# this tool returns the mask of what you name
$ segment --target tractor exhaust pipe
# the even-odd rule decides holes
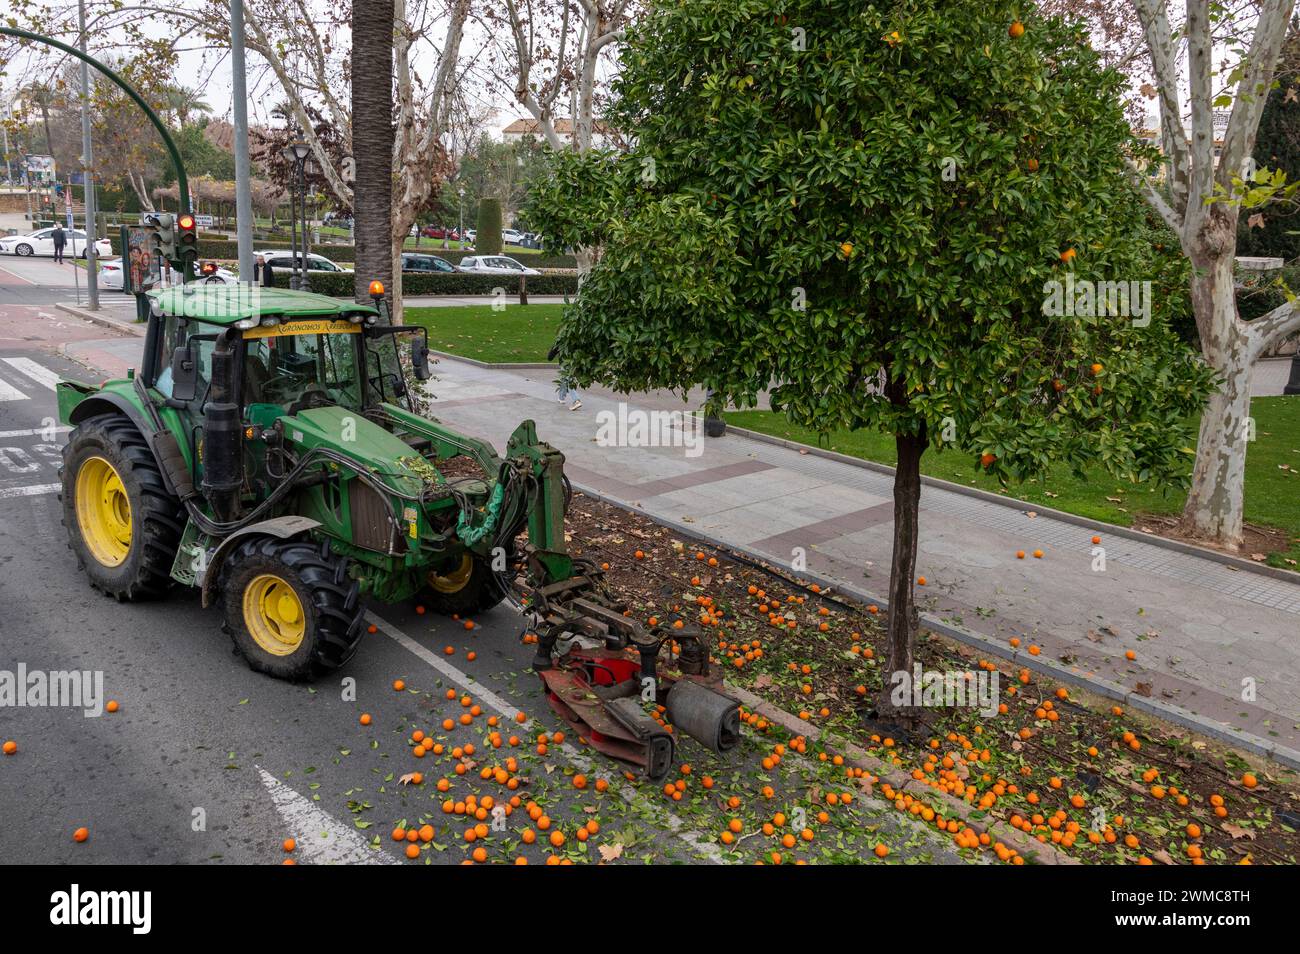
[[[666,713],[671,724],[717,754],[721,754],[735,747],[740,740],[739,703],[692,680],[683,678],[674,683],[667,696]]]
[[[201,488],[212,509],[216,522],[231,523],[238,519],[240,508],[240,495],[243,483],[242,428],[239,409],[234,389],[235,353],[227,330],[218,337],[211,358],[211,376],[209,396],[205,411],[202,460],[204,470]]]

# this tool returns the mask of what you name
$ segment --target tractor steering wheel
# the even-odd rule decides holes
[[[288,415],[294,415],[302,411],[316,407],[324,407],[331,406],[336,402],[324,389],[317,385],[311,385],[299,395],[298,399],[287,408]]]

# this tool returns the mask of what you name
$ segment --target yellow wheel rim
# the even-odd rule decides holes
[[[101,457],[91,457],[84,461],[77,473],[75,491],[75,505],[78,523],[82,538],[91,556],[104,567],[116,567],[124,562],[130,550],[132,535],[132,518],[130,501],[120,475],[108,461]]]
[[[256,576],[245,588],[243,599],[243,614],[248,631],[260,648],[275,656],[287,656],[297,650],[304,638],[306,621],[301,602],[294,588],[281,578],[271,573]]]
[[[446,575],[440,575],[431,571],[428,575],[429,585],[436,591],[442,593],[455,593],[464,588],[469,582],[473,569],[473,557],[468,553],[464,553],[462,557],[460,564]]]

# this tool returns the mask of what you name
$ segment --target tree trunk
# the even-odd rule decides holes
[[[135,175],[131,170],[128,170],[128,179],[133,189],[136,193],[142,207],[146,211],[151,212],[155,210],[152,200],[148,194],[147,186],[144,180],[143,172],[140,176],[138,184]]]
[[[1194,271],[1190,287],[1204,359],[1221,376],[1218,388],[1209,396],[1201,419],[1198,448],[1191,483],[1180,526],[1182,533],[1236,551],[1242,542],[1245,459],[1251,434],[1250,423],[1250,376],[1257,350],[1247,328],[1237,318],[1231,254],[1204,261]]]
[[[392,206],[394,137],[393,118],[393,66],[394,0],[353,0],[351,16],[352,42],[352,148],[355,164],[355,180],[353,191],[355,258],[354,294],[357,302],[370,302],[369,287],[373,280],[383,281],[391,310],[394,292],[393,272]]]
[[[875,706],[880,718],[910,724],[915,723],[915,713],[909,708],[895,706],[891,698],[893,672],[911,673],[915,643],[919,627],[919,616],[914,599],[914,586],[919,527],[920,461],[927,444],[924,428],[916,435],[896,434],[897,465],[894,482],[894,530],[889,591],[889,608],[886,637],[886,665],[883,672],[884,684]]]

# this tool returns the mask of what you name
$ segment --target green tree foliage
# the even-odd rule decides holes
[[[1282,52],[1277,72],[1276,84],[1269,94],[1261,118],[1253,157],[1258,168],[1284,171],[1287,183],[1300,181],[1300,27],[1293,25],[1290,37]],[[1253,210],[1245,210],[1240,219],[1238,253],[1245,256],[1281,257],[1289,262],[1300,258],[1300,203],[1294,195],[1288,200],[1263,210],[1256,216]]]
[[[1048,313],[1044,301],[1064,283],[1158,281],[1145,214],[1123,171],[1122,154],[1138,150],[1121,108],[1122,76],[1103,67],[1082,31],[1008,0],[955,4],[941,0],[906,0],[882,6],[825,0],[674,0],[629,30],[609,123],[634,137],[631,153],[556,154],[552,174],[535,188],[529,219],[556,246],[596,245],[603,250],[559,334],[561,362],[580,387],[600,382],[625,391],[704,386],[737,405],[750,406],[763,388],[793,423],[820,429],[878,428],[895,435],[899,450],[890,592],[890,671],[909,668],[916,627],[913,593],[920,455],[928,446],[955,445],[1006,481],[1035,477],[1051,463],[1100,464],[1119,477],[1185,481],[1196,442],[1185,421],[1206,392],[1209,374],[1169,329],[1167,301],[1155,300],[1150,323],[1105,313]],[[1026,18],[1022,36],[1010,29],[1019,14]]]
[[[500,199],[485,197],[480,199],[475,244],[477,252],[484,254],[499,254],[502,249],[502,213]]]
[[[439,196],[439,208],[429,210],[439,218],[440,224],[454,225],[458,222],[461,209],[460,190],[464,190],[464,215],[467,223],[476,222],[478,201],[484,196],[501,197],[503,207],[503,225],[525,226],[518,214],[523,205],[532,182],[544,168],[544,150],[536,139],[529,136],[518,142],[498,142],[485,135],[460,158],[455,176],[444,183]]]
[[[180,152],[188,178],[207,176],[217,180],[232,180],[234,176],[234,159],[232,154],[213,143],[207,134],[208,120],[204,119],[197,123],[186,125],[173,134]],[[169,185],[175,182],[175,171],[166,165],[163,175],[163,182]]]

